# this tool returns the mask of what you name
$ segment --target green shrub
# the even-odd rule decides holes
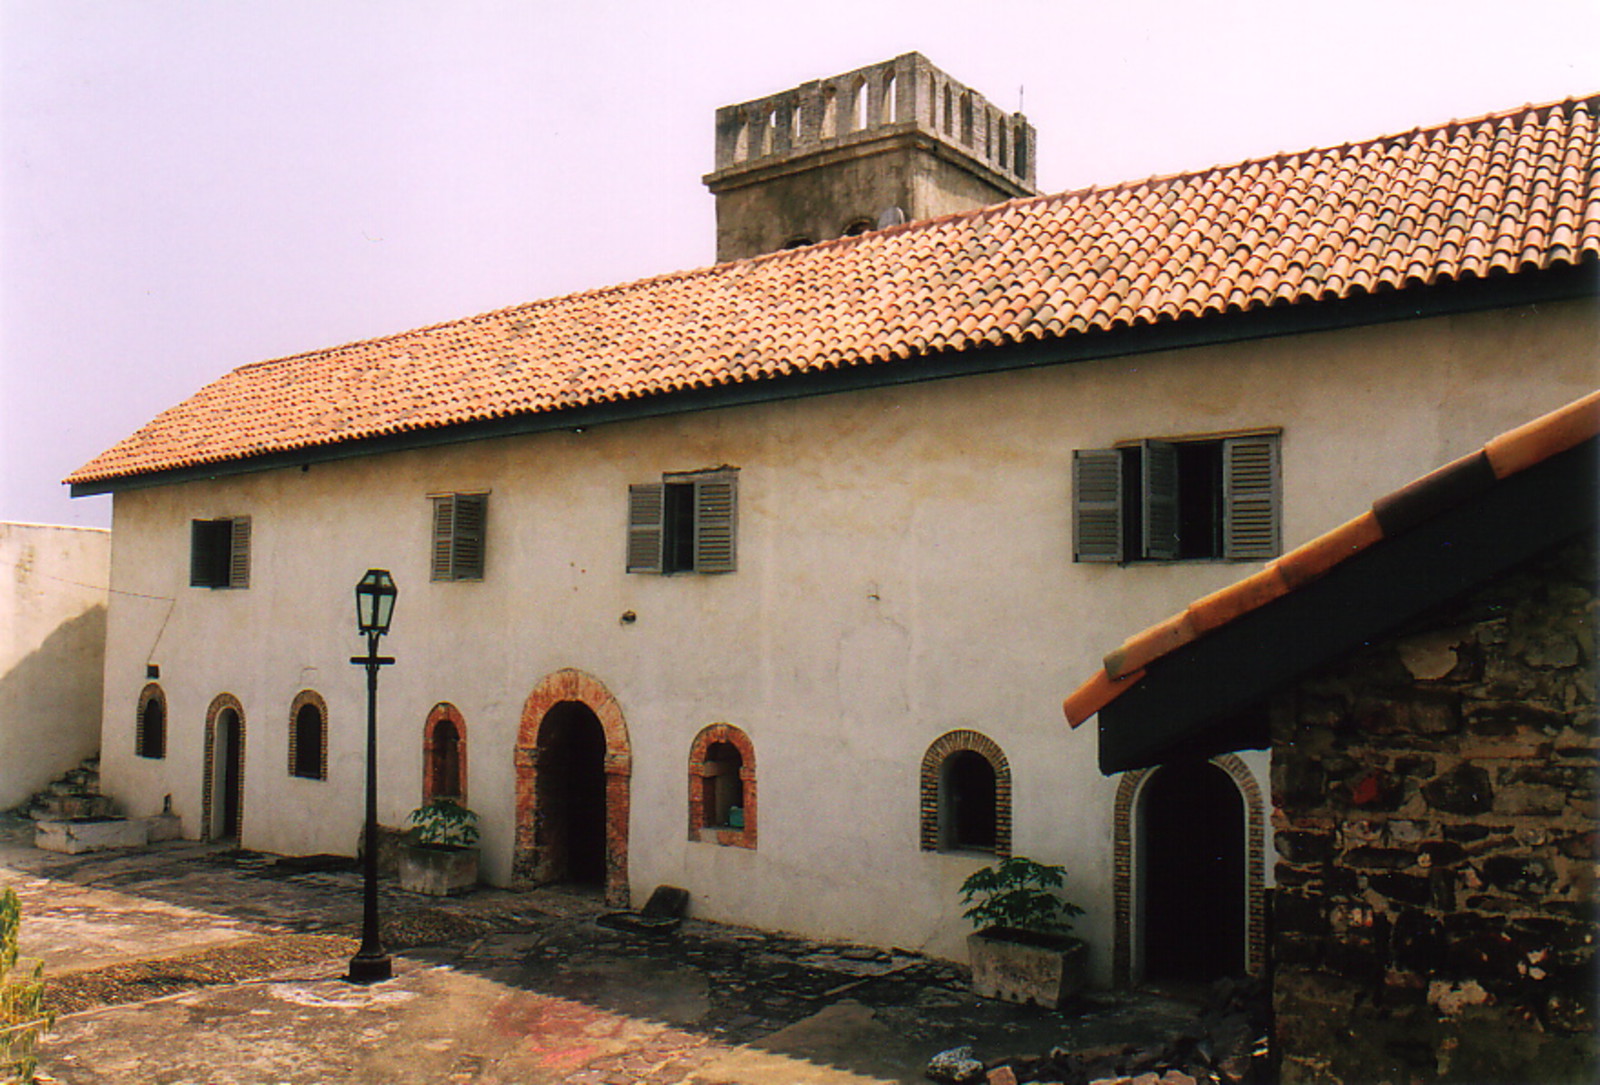
[[[971,905],[962,914],[979,929],[997,926],[1043,934],[1068,934],[1072,928],[1071,919],[1084,913],[1081,908],[1059,897],[1054,891],[1065,883],[1064,867],[1042,864],[1023,856],[1015,856],[975,872],[961,885],[962,903]]]
[[[479,836],[477,825],[478,815],[452,798],[438,796],[410,814],[409,819],[412,827],[407,834],[407,841],[416,845],[451,847],[471,847],[477,843]]]
[[[18,949],[21,919],[21,904],[15,892],[7,887],[0,895],[0,1072],[5,1081],[32,1082],[37,1064],[37,1048],[40,1035],[53,1024],[54,1014],[43,1009],[45,987],[42,962],[19,957]]]

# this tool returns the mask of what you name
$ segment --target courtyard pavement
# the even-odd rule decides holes
[[[360,929],[360,874],[349,860],[293,860],[178,840],[139,850],[68,856],[33,849],[30,823],[0,816],[0,882],[23,898],[22,952],[42,959],[58,1018],[42,1047],[41,1070],[69,1085],[298,1085],[302,1083],[670,1085],[827,1085],[921,1081],[930,1056],[969,1043],[981,1059],[1120,1045],[1155,1046],[1193,1022],[1193,1007],[1151,996],[1098,994],[1060,1013],[976,999],[961,967],[899,951],[825,943],[690,920],[675,934],[653,938],[602,927],[599,900],[577,893],[485,889],[447,900],[418,897],[384,886],[382,909],[395,979],[363,988],[341,979]]]

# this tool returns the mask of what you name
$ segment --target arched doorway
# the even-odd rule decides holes
[[[238,840],[242,829],[243,793],[245,758],[245,723],[242,706],[232,695],[224,694],[214,699],[208,711],[205,734],[205,761],[203,771],[201,836],[208,840]]]
[[[604,887],[606,867],[606,822],[605,733],[596,714],[585,703],[568,700],[552,707],[539,727],[536,784],[536,842],[543,860],[543,881],[583,886]]]
[[[516,752],[516,828],[513,858],[513,883],[524,886],[557,883],[600,885],[609,905],[629,906],[628,847],[631,759],[628,735],[619,705],[602,683],[583,672],[570,669],[555,672],[538,684],[525,703]]]
[[[1245,811],[1238,787],[1223,769],[1207,761],[1168,765],[1156,770],[1143,789],[1139,810],[1141,910],[1144,975],[1146,980],[1208,981],[1246,971],[1246,929],[1247,907]]]

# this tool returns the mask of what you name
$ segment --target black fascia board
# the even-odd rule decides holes
[[[612,423],[959,377],[1284,336],[1600,295],[1600,259],[1580,264],[1393,290],[1334,300],[1279,304],[1264,309],[1080,333],[1045,341],[1008,346],[945,350],[906,359],[699,388],[547,412],[525,414],[386,435],[162,471],[70,484],[73,497],[166,485],[500,437],[585,428]]]
[[[1591,440],[1497,483],[1478,496],[1394,538],[1386,538],[1332,568],[1321,577],[1151,663],[1142,679],[1098,713],[1099,766],[1106,776],[1191,756],[1259,746],[1263,701],[1311,671],[1389,633],[1430,608],[1473,590],[1499,573],[1600,525],[1600,448]]]

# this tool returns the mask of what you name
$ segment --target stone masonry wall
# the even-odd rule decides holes
[[[1593,535],[1535,561],[1297,685],[1275,715],[1272,777],[1278,863],[1274,945],[1277,1030],[1284,1082],[1350,1083],[1387,1081],[1544,1082],[1595,1080],[1594,880],[1596,855],[1596,550]]]

